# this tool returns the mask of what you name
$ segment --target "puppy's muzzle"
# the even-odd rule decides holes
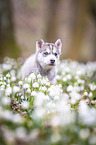
[[[56,62],[54,61],[56,60],[52,59],[50,60],[51,64],[54,64]]]

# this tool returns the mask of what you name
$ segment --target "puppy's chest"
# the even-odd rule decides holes
[[[45,71],[41,69],[37,68],[37,74],[38,72],[43,76],[41,77],[45,76],[43,77],[47,76],[50,81],[54,78],[56,73],[55,74],[55,69],[50,69],[52,70]]]

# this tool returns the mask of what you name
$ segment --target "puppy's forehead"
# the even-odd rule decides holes
[[[50,52],[54,53],[57,52],[58,54],[58,48],[54,45],[56,44],[50,43],[45,43],[43,47],[43,51],[46,51],[50,53]]]

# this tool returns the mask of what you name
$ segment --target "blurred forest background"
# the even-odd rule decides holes
[[[61,39],[63,43],[61,59],[71,58],[72,59],[85,62],[88,61],[95,61],[96,59],[96,0],[0,0],[0,61],[2,61],[3,57],[8,56],[15,58],[20,57],[26,58],[27,57],[33,53],[35,53],[35,42],[41,38],[48,42],[54,42],[59,38]]]

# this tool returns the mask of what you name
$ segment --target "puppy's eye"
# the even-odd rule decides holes
[[[48,54],[48,52],[45,52],[44,55],[47,56]]]
[[[55,56],[57,56],[57,53],[54,53]]]

